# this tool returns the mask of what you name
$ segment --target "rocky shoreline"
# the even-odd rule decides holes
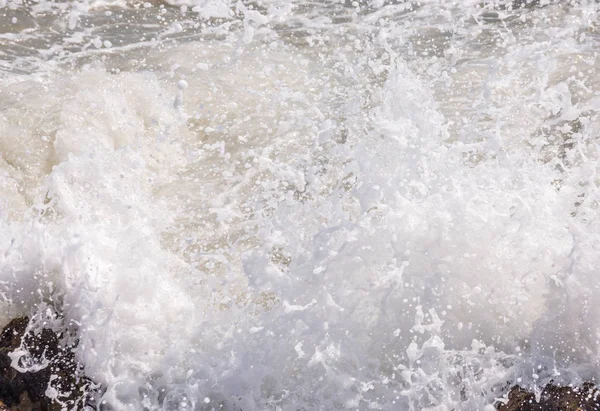
[[[534,393],[515,385],[508,394],[508,402],[497,407],[498,411],[591,411],[600,410],[600,392],[594,384],[590,383],[585,383],[580,387],[557,386],[550,383],[544,387],[537,402]]]
[[[83,368],[75,359],[73,352],[76,345],[65,344],[65,336],[48,328],[34,331],[28,328],[30,322],[28,317],[20,317],[12,320],[0,333],[0,411],[8,410],[15,411],[45,411],[80,410],[89,406],[94,410],[96,399],[100,393],[96,385],[83,374]],[[24,350],[29,353],[17,360],[14,354],[15,350]],[[20,369],[40,368],[35,372],[27,371],[21,372],[12,366],[15,361]]]

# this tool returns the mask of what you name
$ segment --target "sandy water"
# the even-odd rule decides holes
[[[102,410],[319,410],[342,409],[423,410],[488,410],[516,382],[533,390],[549,381],[574,384],[598,378],[600,338],[600,235],[599,204],[600,48],[599,3],[592,1],[343,1],[339,2],[179,0],[169,2],[85,1],[66,2],[0,0],[0,322],[18,315],[35,315],[41,325],[72,329],[86,374],[105,387]]]

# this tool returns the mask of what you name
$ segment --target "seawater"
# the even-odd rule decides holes
[[[40,327],[69,328],[86,375],[104,388],[100,410],[492,410],[514,383],[536,391],[550,380],[566,385],[597,380],[600,361],[600,146],[600,3],[592,0],[401,1],[181,0],[142,2],[119,0],[0,0],[0,323],[22,314],[33,316]]]

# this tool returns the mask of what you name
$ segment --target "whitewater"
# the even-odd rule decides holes
[[[151,0],[0,0],[0,325],[22,314],[34,319],[31,326],[67,329],[77,359],[102,393],[99,410],[493,410],[515,383],[538,393],[547,382],[576,385],[600,378],[600,2],[593,0],[356,0]],[[45,366],[27,361],[27,351],[15,352],[13,366],[31,370]],[[47,390],[59,400],[65,393]]]

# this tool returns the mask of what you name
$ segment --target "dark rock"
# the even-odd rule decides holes
[[[84,376],[82,368],[75,359],[73,351],[76,345],[67,345],[61,344],[62,335],[56,333],[50,329],[45,328],[37,332],[28,331],[29,318],[23,317],[14,319],[5,327],[0,335],[0,411],[6,410],[17,411],[33,410],[42,411],[59,411],[63,409],[83,409],[86,405],[93,406],[98,392],[93,382]],[[35,372],[20,372],[11,366],[11,359],[9,354],[18,349],[28,351],[27,361],[37,364],[48,364]],[[46,395],[49,384],[59,393],[59,401]]]
[[[536,400],[534,394],[518,386],[514,386],[509,393],[509,403],[498,405],[498,411],[591,411],[600,410],[600,391],[591,383],[586,383],[579,387],[557,386],[550,384],[546,385],[541,394],[539,403]]]

